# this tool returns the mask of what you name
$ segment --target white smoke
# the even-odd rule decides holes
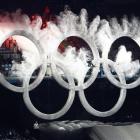
[[[55,57],[58,57],[59,60],[62,57],[64,57],[64,61],[66,65],[68,65],[70,73],[74,74],[76,79],[83,79],[83,75],[87,72],[89,68],[86,63],[87,59],[87,52],[80,49],[79,53],[73,54],[75,48],[71,47],[61,56],[57,55],[58,47],[62,41],[68,37],[72,36],[76,36],[82,38],[88,43],[90,47],[98,47],[102,52],[108,53],[113,42],[118,38],[122,36],[129,36],[140,45],[140,26],[138,18],[134,18],[129,22],[126,17],[123,18],[121,25],[116,18],[112,18],[110,21],[104,20],[100,20],[100,17],[98,16],[90,23],[88,20],[87,10],[82,9],[80,15],[75,15],[71,10],[66,10],[59,15],[56,20],[57,22],[56,24],[51,21],[47,23],[47,27],[41,30],[42,21],[41,17],[37,16],[35,20],[31,21],[27,15],[23,14],[18,10],[14,13],[8,14],[10,13],[5,13],[4,15],[0,15],[0,42],[4,42],[3,37],[7,36],[11,32],[15,30],[23,30],[28,32],[32,34],[40,43],[43,49],[46,56],[48,57],[56,55]],[[22,49],[23,57],[25,60],[21,64],[17,64],[13,62],[13,66],[12,70],[16,69],[18,70],[17,74],[19,77],[23,77],[23,75],[27,73],[32,69],[39,66],[41,62],[40,60],[40,56],[37,52],[36,48],[33,43],[32,45],[26,41],[22,41],[22,38],[16,38],[17,42],[18,40],[18,44]],[[136,73],[139,66],[139,61],[133,61],[129,54],[129,61],[122,63],[124,58],[121,50],[117,57],[116,61],[122,68],[125,74],[130,77]],[[78,74],[78,68],[80,69]],[[77,75],[75,72],[73,71],[77,71]],[[81,72],[83,74],[79,74]]]
[[[126,46],[120,46],[119,50],[120,49],[116,57],[116,62],[118,65],[123,71],[123,73],[124,73],[126,77],[131,78],[131,77],[135,76],[140,69],[140,64],[139,60],[132,61],[132,52],[128,51],[127,53],[127,51],[125,47]]]
[[[78,82],[83,81],[86,75],[90,68],[89,64],[88,63],[90,60],[91,62],[92,56],[91,57],[90,52],[84,48],[80,48],[77,52],[76,49],[77,48],[70,46],[68,46],[65,51],[64,53],[57,52],[56,59],[58,59],[57,61],[61,62],[69,71],[70,75],[78,81]],[[62,72],[61,74],[63,74]]]
[[[116,18],[113,18],[109,21],[105,20],[101,20],[100,25],[100,27],[96,35],[96,43],[99,49],[101,50],[102,54],[106,55],[108,54],[113,43],[115,41],[119,38],[125,36],[127,36],[131,38],[139,45],[140,45],[140,22],[137,18],[133,17],[130,22],[125,16],[124,18],[123,16],[122,21],[120,24]],[[127,52],[125,47],[123,46],[121,46],[120,49],[120,51],[116,57],[116,61],[119,65],[123,71],[126,77],[132,77],[137,73],[140,68],[139,60],[133,61],[132,60],[132,53],[134,52]]]
[[[18,36],[16,35],[12,37],[14,38],[12,39],[15,39],[17,43],[17,45],[20,49],[21,51],[22,49],[22,53],[23,61],[21,63],[17,63],[13,61],[12,70],[11,68],[12,72],[12,75],[19,76],[17,77],[24,78],[27,74],[31,74],[29,73],[33,71],[31,70],[35,70],[39,65],[40,63],[41,65],[41,60],[39,52],[36,47],[35,44],[28,39],[22,36]]]
[[[35,39],[41,41],[39,42],[44,42],[42,36],[43,33],[44,35],[44,30],[41,30],[42,20],[40,16],[36,16],[36,20],[35,18],[32,22],[30,19],[27,15],[23,14],[22,14],[21,10],[18,10],[14,13],[5,13],[1,15],[0,16],[0,46],[1,48],[3,42],[10,37],[9,35],[14,31],[18,30],[22,30],[34,36]],[[13,61],[12,70],[12,75],[15,75],[21,78],[24,78],[25,76],[26,75],[36,68],[41,64],[41,58],[39,53],[35,45],[32,41],[25,37],[19,35],[15,35],[11,37],[14,39],[15,39],[19,48],[22,52],[22,56],[24,59],[25,60],[20,63],[22,64],[17,63]],[[44,47],[42,46],[41,46],[42,48]]]
[[[63,55],[61,54],[58,55],[58,47],[61,43],[62,41],[71,36],[75,36],[80,37],[80,38],[85,40],[89,45],[91,47],[96,47],[94,46],[95,40],[95,34],[97,30],[98,26],[100,22],[100,18],[98,17],[96,17],[89,25],[87,18],[87,11],[84,9],[82,9],[80,14],[79,16],[73,13],[72,11],[66,10],[63,13],[62,11],[58,17],[57,15],[57,24],[51,23],[53,22],[48,22],[48,27],[47,25],[46,33],[44,37],[45,42],[43,42],[46,46],[46,47],[45,51],[47,56],[53,56],[57,57],[58,60],[63,60],[63,63],[68,67],[69,73],[71,73],[74,77],[76,79],[80,81],[83,80],[89,68],[86,63],[87,59],[88,53],[82,49],[79,50],[79,53],[76,53],[76,50],[72,47],[71,46],[68,50],[64,50],[66,51]],[[61,58],[64,57],[64,59]]]

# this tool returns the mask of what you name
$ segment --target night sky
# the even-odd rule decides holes
[[[69,5],[69,6],[73,12],[78,13],[79,13],[81,8],[86,8],[89,14],[89,18],[90,16],[91,18],[97,15],[98,14],[102,17],[104,18],[109,16],[110,17],[115,16],[120,17],[125,14],[130,15],[130,16],[133,15],[139,16],[140,14],[140,8],[139,10],[140,5],[140,1],[138,0],[2,0],[0,4],[0,8],[1,10],[10,11],[14,11],[19,8],[21,8],[23,11],[24,12],[30,15],[31,14],[41,14],[42,16],[44,9],[45,11],[45,7],[48,6],[52,14],[57,15],[58,15],[60,11],[63,11],[65,5]]]

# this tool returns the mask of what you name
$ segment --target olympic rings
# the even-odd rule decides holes
[[[78,95],[81,103],[87,112],[93,115],[100,117],[106,117],[112,115],[118,111],[122,106],[125,100],[127,92],[127,89],[133,88],[139,85],[140,85],[140,78],[134,82],[130,84],[126,84],[125,76],[124,75],[121,70],[116,63],[109,59],[108,58],[108,53],[104,52],[102,53],[102,57],[100,58],[99,52],[95,45],[87,41],[87,43],[89,46],[93,55],[94,60],[93,58],[92,62],[93,66],[90,77],[89,78],[85,83],[84,80],[76,85],[74,81],[74,76],[73,78],[71,74],[70,76],[69,70],[58,60],[54,58],[56,57],[50,56],[49,61],[47,61],[47,60],[40,44],[31,34],[24,31],[14,31],[8,36],[15,35],[19,35],[24,36],[30,39],[36,46],[40,54],[43,54],[42,59],[43,62],[39,65],[41,66],[39,74],[36,79],[32,84],[29,84],[30,79],[34,70],[23,80],[23,87],[17,87],[11,84],[7,81],[5,79],[3,75],[1,73],[0,77],[0,81],[4,86],[13,91],[18,92],[23,92],[23,99],[28,109],[36,116],[42,119],[51,120],[57,119],[58,118],[64,115],[69,110],[73,103],[75,97],[76,91],[78,91]],[[55,79],[60,85],[69,90],[69,92],[67,100],[65,104],[58,112],[50,114],[43,113],[36,109],[30,100],[29,91],[33,89],[39,85],[43,79],[45,75],[47,67],[47,63],[50,63],[50,67],[52,72],[52,74]],[[89,104],[85,96],[84,90],[86,89],[93,84],[100,70],[100,65],[102,64],[103,65],[103,69],[109,81],[116,86],[120,88],[120,95],[116,104],[109,110],[102,112],[97,110]],[[118,82],[115,77],[116,76],[113,76],[110,70],[109,66],[111,66],[115,71],[118,76],[119,80]],[[67,79],[67,81],[64,80],[57,70],[58,68],[62,70],[64,74]]]
[[[72,104],[74,100],[75,94],[75,92],[72,88],[69,92],[69,95],[65,105],[64,105],[62,109],[55,113],[51,114],[46,114],[39,111],[35,108],[30,99],[29,94],[28,88],[29,82],[30,77],[26,77],[28,78],[25,78],[24,83],[24,92],[23,97],[25,104],[30,111],[35,115],[40,118],[48,120],[51,120],[56,119],[62,116],[68,111]],[[61,66],[57,63],[56,65],[58,66],[63,70],[68,79],[68,83],[69,82],[71,86],[74,86],[74,81],[64,69],[61,68],[63,67],[60,67]]]
[[[117,102],[114,106],[114,107],[107,111],[101,112],[102,111],[98,111],[91,106],[88,102],[85,96],[83,89],[82,89],[80,90],[79,91],[79,97],[81,102],[83,106],[86,110],[88,112],[93,115],[100,117],[105,117],[110,116],[116,113],[122,106],[125,100],[126,96],[126,89],[121,89],[119,98]],[[116,74],[117,73],[121,83],[125,83],[125,78],[123,75],[122,78],[119,74],[119,73],[118,69],[114,69],[116,70]],[[113,62],[111,61],[107,61],[108,65],[110,65],[114,67]]]
[[[99,53],[96,47],[95,48],[95,44],[93,45],[94,44],[90,44],[90,42],[86,42],[90,48],[92,52],[94,59],[92,62],[92,63],[94,67],[93,69],[92,67],[92,71],[90,76],[86,82],[82,84],[82,87],[77,86],[73,87],[75,91],[76,89],[77,91],[82,88],[82,89],[86,89],[87,88],[94,82],[97,77],[99,70],[100,66],[99,59]],[[67,89],[71,89],[69,87],[69,84],[62,78],[60,74],[58,74],[57,70],[55,65],[50,65],[52,66],[51,68],[54,74],[54,76],[57,82],[62,86]],[[84,40],[86,40],[81,37],[80,38]],[[55,59],[54,57],[53,59]]]
[[[33,90],[35,88],[40,84],[44,77],[46,72],[46,64],[44,56],[45,58],[45,56],[43,52],[44,52],[38,40],[35,39],[33,35],[29,33],[24,31],[25,30],[18,30],[14,31],[9,34],[3,38],[3,41],[1,41],[0,45],[2,45],[2,43],[9,37],[15,35],[19,35],[27,38],[33,42],[36,46],[38,50],[42,57],[41,60],[42,58],[42,64],[41,64],[39,73],[37,77],[29,86],[29,90]],[[7,81],[2,73],[0,73],[0,83],[5,87],[11,90],[11,91],[18,92],[23,92],[23,87],[19,87],[12,84]]]
[[[102,57],[104,61],[103,64],[103,68],[106,75],[110,82],[116,86],[120,88],[129,89],[131,89],[136,87],[140,85],[140,77],[135,81],[131,83],[127,84],[128,83],[120,83],[112,74],[108,66],[108,63],[106,63],[107,61],[109,52],[107,52],[103,51]],[[123,73],[120,73],[120,77],[124,76],[123,75]],[[132,38],[130,38],[134,40],[132,41],[136,41]],[[117,64],[116,65],[117,67]]]

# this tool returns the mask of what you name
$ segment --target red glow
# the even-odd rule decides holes
[[[36,20],[38,15],[36,14],[35,14],[31,16],[31,21]]]
[[[12,38],[14,37],[10,37],[2,44],[7,48],[14,48],[12,47],[17,46],[17,43],[15,39]]]
[[[41,18],[42,18],[42,24],[41,29],[43,29],[47,27],[47,22],[50,21],[54,22],[55,24],[56,20],[55,16],[51,15],[50,10],[47,5],[44,10],[43,14]],[[35,14],[30,17],[31,19],[31,24],[32,22],[32,21],[36,20],[38,16],[39,15]]]
[[[44,11],[44,13],[48,15],[50,12],[49,7],[48,9],[47,5]]]
[[[47,22],[44,22],[42,25],[41,29],[43,29],[47,27]]]

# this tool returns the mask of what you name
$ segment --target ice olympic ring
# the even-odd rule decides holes
[[[85,89],[89,87],[95,80],[98,74],[100,67],[100,59],[98,50],[95,46],[95,44],[91,44],[90,42],[86,41],[86,42],[90,48],[93,55],[94,59],[92,62],[92,63],[94,67],[91,71],[91,74],[86,82],[81,85],[83,87],[76,86],[72,87],[75,88],[73,89],[77,91],[81,88]],[[70,89],[69,83],[68,83],[61,77],[62,76],[58,74],[57,69],[55,65],[51,65],[51,68],[53,72],[53,75],[57,82],[62,86],[67,89]],[[84,37],[78,36],[79,37],[85,41],[87,39],[82,38]],[[54,57],[53,59],[55,59]],[[91,47],[92,46],[94,47]]]
[[[41,46],[39,41],[35,39],[35,38],[32,34],[27,32],[23,30],[18,30],[14,31],[3,37],[2,41],[0,43],[0,47],[6,39],[11,36],[15,35],[19,35],[27,38],[34,43],[42,57],[41,60],[42,58],[42,65],[41,63],[39,73],[37,77],[29,86],[29,91],[34,89],[35,88],[40,84],[44,77],[46,72],[46,62],[43,62],[46,60],[45,57],[43,49]],[[23,88],[24,87],[19,87],[12,84],[7,81],[2,73],[0,73],[0,83],[5,87],[12,91],[16,92],[20,92],[20,93],[24,91]]]
[[[89,104],[85,96],[83,89],[80,89],[79,92],[79,97],[81,102],[83,106],[86,110],[88,112],[93,115],[100,117],[105,117],[110,116],[116,113],[122,106],[125,100],[126,96],[126,89],[121,88],[120,94],[119,98],[117,102],[110,110],[102,112],[95,109]],[[120,82],[125,84],[126,83],[125,78],[124,76],[120,76],[118,69],[116,68],[112,61],[108,60],[107,63],[109,65],[113,67],[114,67],[115,70],[120,80]],[[101,62],[102,63],[105,63],[103,62],[102,61],[101,59]]]
[[[70,89],[68,98],[65,104],[62,109],[55,113],[50,114],[46,114],[41,112],[35,108],[30,99],[29,94],[28,85],[29,87],[29,81],[31,76],[27,76],[27,78],[25,78],[24,83],[24,92],[23,97],[25,104],[30,111],[36,116],[43,119],[50,120],[56,119],[64,115],[70,108],[74,100],[75,96],[75,90],[71,89]],[[62,64],[57,63],[56,65],[60,68],[62,69],[65,74],[68,80],[69,84],[69,85],[73,87],[74,85],[74,79],[73,81],[72,77],[70,77],[68,72],[63,69]]]

